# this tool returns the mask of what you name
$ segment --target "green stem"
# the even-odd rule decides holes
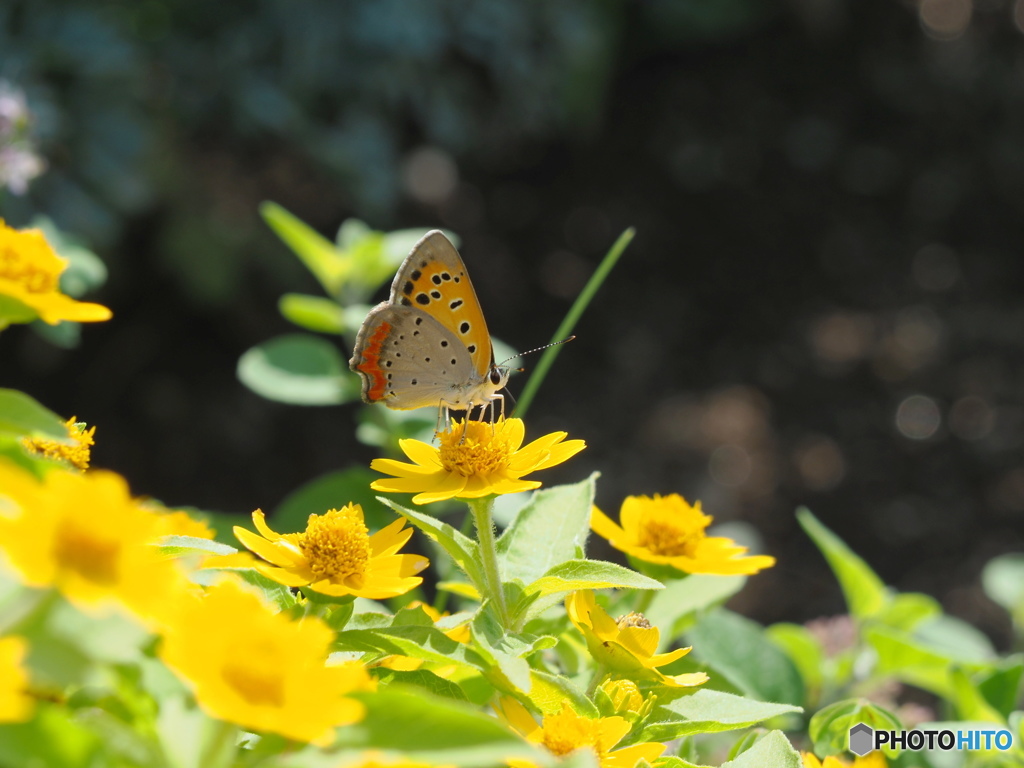
[[[552,343],[567,339],[572,333],[574,327],[620,257],[635,235],[635,229],[630,227],[623,232],[612,246],[579,295],[553,336]],[[514,415],[519,418],[524,418],[547,373],[563,346],[558,344],[545,350],[518,400]]]
[[[489,598],[494,606],[503,628],[509,628],[510,620],[498,566],[494,528],[492,516],[494,496],[479,499],[467,500],[476,526],[485,582],[484,596]]]

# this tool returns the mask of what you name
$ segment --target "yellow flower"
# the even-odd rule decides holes
[[[651,713],[658,697],[652,693],[645,697],[636,683],[628,679],[610,679],[601,684],[595,693],[596,700],[603,713],[622,716],[632,723],[646,718]],[[606,700],[612,711],[607,713],[601,700]]]
[[[26,693],[29,681],[28,675],[23,666],[23,662],[27,649],[27,642],[19,636],[0,637],[0,722],[20,722],[26,720],[31,716],[33,705],[32,699]]]
[[[712,521],[711,517],[702,513],[699,501],[692,507],[678,493],[665,496],[628,496],[620,509],[621,527],[594,506],[592,513],[591,528],[616,548],[639,560],[668,565],[682,572],[723,575],[752,574],[775,564],[775,558],[768,556],[745,556],[747,549],[727,538],[706,536],[705,530]]]
[[[365,710],[361,703],[346,697],[350,692],[373,689],[373,682],[361,664],[353,662],[329,666],[327,659],[335,634],[316,616],[293,621],[232,579],[211,587],[203,597],[187,601],[173,626],[166,631],[159,653],[164,662],[192,687],[199,706],[210,715],[256,731],[276,733],[295,740],[327,746],[333,739],[333,728],[361,720]]]
[[[821,762],[814,754],[807,752],[802,753],[803,768],[886,768],[887,762],[880,751],[873,751],[862,757],[855,757],[853,764],[834,756],[828,756]]]
[[[85,611],[101,611],[119,604],[149,624],[166,619],[177,595],[191,588],[179,565],[163,556],[153,542],[161,535],[159,517],[130,496],[126,481],[118,475],[101,470],[88,473],[51,470],[42,481],[13,463],[0,461],[0,552],[27,586],[58,589],[67,599]]]
[[[692,648],[682,648],[666,653],[656,654],[660,638],[659,629],[651,626],[641,614],[632,613],[615,620],[597,603],[591,590],[573,592],[566,600],[566,610],[571,621],[583,635],[592,656],[601,664],[612,670],[637,680],[646,679],[671,687],[684,687],[700,685],[708,680],[707,674],[701,672],[667,676],[657,668],[670,664],[688,653]]]
[[[63,320],[79,322],[107,321],[112,315],[111,311],[102,305],[77,301],[60,292],[59,276],[67,268],[67,262],[55,253],[39,229],[17,230],[10,228],[0,218],[0,295],[13,299],[30,309],[46,323],[53,325]],[[0,318],[0,328],[11,320]]]
[[[412,529],[404,528],[405,520],[401,518],[371,536],[364,522],[362,508],[357,504],[350,504],[340,510],[331,509],[324,515],[310,515],[305,533],[277,534],[267,526],[262,511],[253,511],[253,521],[261,536],[237,526],[232,530],[242,544],[267,562],[258,562],[254,565],[260,573],[277,582],[292,587],[308,586],[315,591],[334,596],[350,595],[373,599],[385,599],[403,594],[422,583],[422,578],[415,576],[429,565],[427,558],[413,554],[396,554],[412,535]]]
[[[521,703],[511,698],[501,699],[497,708],[500,717],[513,729],[526,738],[529,742],[541,745],[554,755],[562,757],[580,749],[591,749],[597,757],[601,768],[633,768],[639,760],[652,761],[661,755],[665,748],[664,744],[652,742],[635,744],[615,751],[614,746],[625,737],[631,728],[629,721],[617,716],[591,719],[577,714],[567,702],[563,702],[561,712],[544,716],[541,725],[537,723]],[[533,763],[524,760],[513,759],[508,762],[514,768],[522,768]]]
[[[52,460],[64,461],[81,470],[88,470],[90,458],[90,449],[95,443],[93,438],[96,430],[95,426],[86,430],[86,423],[76,422],[76,417],[72,416],[65,424],[68,436],[74,442],[70,444],[47,439],[26,437],[22,441],[23,445],[31,452]]]
[[[550,433],[522,447],[525,431],[523,420],[500,418],[496,424],[474,421],[454,422],[450,431],[438,433],[439,447],[412,439],[399,440],[400,447],[414,463],[410,464],[389,459],[374,459],[370,467],[393,477],[374,481],[370,487],[379,491],[418,494],[411,500],[418,505],[454,498],[480,498],[494,494],[515,493],[540,487],[541,482],[521,479],[524,475],[562,463],[583,449],[586,444],[581,440],[565,440],[566,432]]]

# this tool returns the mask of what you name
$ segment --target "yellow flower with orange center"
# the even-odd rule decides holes
[[[419,555],[397,553],[412,535],[412,529],[406,528],[403,517],[371,536],[364,521],[362,508],[357,504],[350,504],[340,510],[333,509],[322,515],[310,514],[306,530],[301,533],[278,534],[268,527],[261,510],[253,511],[253,521],[260,535],[238,526],[233,529],[240,543],[267,562],[255,562],[254,567],[268,578],[290,587],[307,586],[314,591],[334,596],[349,595],[373,599],[384,599],[404,594],[423,582],[417,575],[429,565],[428,559]]]
[[[9,722],[20,722],[28,719],[31,715],[34,701],[27,694],[29,678],[23,665],[27,650],[27,643],[23,638],[15,636],[0,637],[0,723]]]
[[[724,537],[708,537],[705,532],[713,518],[701,512],[700,501],[691,507],[678,493],[665,496],[628,496],[620,509],[620,525],[615,523],[595,506],[592,511],[591,528],[617,549],[641,561],[670,566],[682,572],[723,575],[752,574],[774,565],[775,559],[767,555],[746,556],[747,549]]]
[[[101,612],[118,604],[151,626],[166,621],[177,596],[192,589],[179,565],[163,556],[155,544],[162,533],[159,516],[131,497],[126,481],[112,472],[98,471],[86,473],[52,470],[42,480],[10,462],[0,461],[0,553],[24,584],[34,587],[55,588],[80,609]]]
[[[555,756],[563,757],[581,749],[591,750],[596,756],[602,768],[633,768],[639,760],[652,761],[661,755],[665,748],[664,744],[651,742],[635,744],[616,750],[615,746],[627,735],[631,728],[630,722],[621,717],[588,718],[578,714],[564,701],[559,713],[544,716],[539,725],[524,706],[514,699],[505,697],[497,705],[498,715],[514,730],[531,742],[542,746]],[[532,765],[529,761],[514,759],[509,761],[511,768],[525,768]]]
[[[671,687],[686,687],[700,685],[709,679],[704,672],[689,673],[672,676],[662,673],[658,668],[672,663],[688,653],[692,648],[682,648],[666,653],[656,654],[660,639],[660,632],[639,613],[631,613],[615,620],[597,603],[591,590],[573,592],[566,600],[565,607],[570,620],[583,635],[593,658],[607,668],[636,680],[646,679]]]
[[[821,762],[814,754],[807,752],[802,753],[803,768],[887,768],[887,762],[880,751],[873,751],[862,757],[856,757],[852,763],[834,756],[828,756]]]
[[[586,444],[581,440],[566,440],[566,432],[550,433],[524,446],[525,428],[522,419],[500,419],[495,423],[472,421],[454,422],[450,431],[438,433],[438,447],[413,439],[400,440],[399,445],[413,464],[382,458],[373,460],[370,468],[394,476],[374,481],[370,487],[379,491],[417,494],[411,500],[418,505],[454,498],[474,499],[496,494],[515,493],[540,487],[540,481],[522,479],[524,475],[562,463],[583,449]]]
[[[0,329],[10,322],[26,322],[37,317],[52,325],[62,321],[91,322],[108,320],[112,315],[111,311],[102,305],[78,301],[60,292],[59,279],[68,262],[55,253],[39,229],[18,230],[8,227],[0,218],[0,299],[14,300],[16,309],[0,313]]]
[[[81,470],[88,470],[91,454],[91,446],[95,445],[94,436],[97,427],[86,428],[86,423],[78,422],[74,416],[64,423],[68,436],[72,442],[66,443],[48,439],[27,437],[22,440],[22,444],[31,452],[55,460],[65,462]]]
[[[163,661],[193,688],[197,703],[209,715],[255,731],[276,733],[295,740],[325,745],[332,743],[335,727],[356,722],[364,716],[364,705],[346,696],[353,692],[374,689],[374,683],[362,665],[355,661],[332,666],[326,662],[336,634],[318,618],[309,616],[295,622],[273,608],[258,595],[232,579],[211,587],[205,595],[185,602],[174,624],[167,629],[159,654]]]

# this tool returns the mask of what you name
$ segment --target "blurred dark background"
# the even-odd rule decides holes
[[[43,212],[102,255],[111,277],[97,299],[115,310],[113,322],[85,328],[78,349],[60,350],[23,327],[0,333],[0,385],[25,389],[57,412],[98,425],[94,464],[124,473],[138,494],[237,514],[273,507],[290,491],[315,476],[374,456],[353,438],[355,406],[301,409],[262,400],[235,379],[235,361],[250,346],[291,329],[275,308],[281,293],[320,288],[257,216],[259,202],[273,199],[331,238],[344,218],[359,217],[377,229],[448,227],[458,233],[493,334],[521,350],[545,342],[610,244],[629,225],[639,233],[556,365],[530,415],[530,435],[563,428],[590,445],[579,458],[541,478],[548,484],[602,471],[598,504],[613,515],[625,494],[681,492],[724,523],[748,522],[780,564],[752,580],[733,605],[759,621],[802,620],[843,610],[838,587],[792,515],[805,503],[899,589],[926,591],[1006,645],[1010,624],[978,588],[978,570],[994,554],[1024,549],[1024,262],[1024,0],[584,0],[209,2],[194,0],[5,0],[0,6],[0,77],[26,93],[40,152],[49,166],[23,194],[0,198],[0,214],[16,226]]]

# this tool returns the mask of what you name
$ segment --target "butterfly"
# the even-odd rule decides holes
[[[442,232],[435,230],[425,235],[413,248],[394,278],[389,299],[370,310],[359,331],[349,365],[362,379],[362,399],[369,404],[381,402],[391,409],[408,410],[429,406],[466,411],[504,400],[498,392],[506,386],[510,371],[507,366],[495,364],[492,345],[483,314],[465,266],[455,247]]]

